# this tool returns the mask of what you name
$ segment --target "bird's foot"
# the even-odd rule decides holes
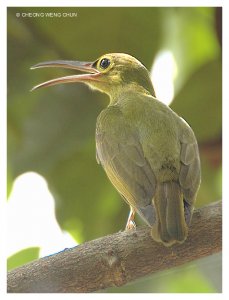
[[[131,207],[130,206],[130,211],[129,215],[125,229],[125,230],[129,230],[136,229],[136,225],[134,221],[135,213],[134,209]]]
[[[125,230],[131,230],[136,229],[136,225],[134,221],[133,220],[129,220],[126,225]]]

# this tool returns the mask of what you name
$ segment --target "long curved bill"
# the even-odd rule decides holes
[[[32,91],[39,88],[51,86],[63,83],[78,82],[85,82],[98,80],[99,75],[100,77],[100,72],[94,67],[93,66],[94,62],[87,62],[73,61],[57,60],[55,61],[50,61],[39,63],[31,67],[31,69],[34,69],[48,67],[57,67],[70,69],[74,69],[80,71],[87,72],[87,74],[73,75],[61,77],[44,82],[33,87],[31,90]]]

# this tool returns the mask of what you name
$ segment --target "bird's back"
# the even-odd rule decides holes
[[[156,99],[154,97],[142,94],[133,94],[130,101],[128,98],[121,99],[117,105],[127,124],[137,133],[140,144],[141,144],[144,155],[147,159],[158,181],[165,181],[178,178],[180,166],[180,152],[181,148],[180,143],[180,117],[176,114],[168,107]],[[125,97],[125,93],[124,95],[121,97]]]

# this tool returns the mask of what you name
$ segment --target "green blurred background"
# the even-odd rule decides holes
[[[61,228],[67,231],[80,243],[121,230],[125,227],[128,210],[127,206],[110,183],[101,167],[96,163],[94,138],[96,118],[101,110],[108,104],[107,96],[90,90],[82,84],[68,84],[41,90],[31,93],[30,89],[37,83],[66,74],[72,74],[71,70],[46,69],[34,71],[29,70],[30,66],[42,61],[60,59],[92,61],[104,53],[115,52],[129,53],[137,58],[150,70],[157,54],[163,50],[171,50],[177,65],[177,76],[174,83],[175,95],[171,107],[191,125],[198,139],[202,166],[202,182],[197,201],[197,208],[221,198],[221,144],[222,134],[221,111],[222,107],[221,94],[221,55],[222,15],[221,8],[202,7],[182,8],[165,7],[111,8],[96,7],[48,8],[8,8],[8,179],[9,196],[16,177],[28,171],[37,172],[47,180],[49,188],[55,199],[55,211],[57,220]],[[211,256],[176,269],[158,273],[123,287],[107,289],[106,292],[221,292],[221,254]],[[21,251],[23,258],[18,253],[8,261],[11,269],[38,257],[40,252],[35,247]],[[37,15],[23,17],[23,13],[45,13],[47,12],[61,13],[62,17],[42,17]],[[77,17],[64,17],[62,13],[77,13]],[[141,220],[137,219],[137,223],[141,225]]]

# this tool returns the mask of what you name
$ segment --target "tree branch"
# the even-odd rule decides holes
[[[159,271],[171,268],[212,254],[221,251],[222,247],[221,228],[222,213],[221,202],[217,202],[195,211],[193,217],[188,238],[185,243],[168,248],[158,243],[154,242],[150,236],[150,232],[149,227],[141,227],[135,230],[120,232],[91,241],[53,255],[32,262],[28,264],[13,270],[8,273],[8,292],[84,292],[92,292],[112,286],[120,286],[143,276]]]

